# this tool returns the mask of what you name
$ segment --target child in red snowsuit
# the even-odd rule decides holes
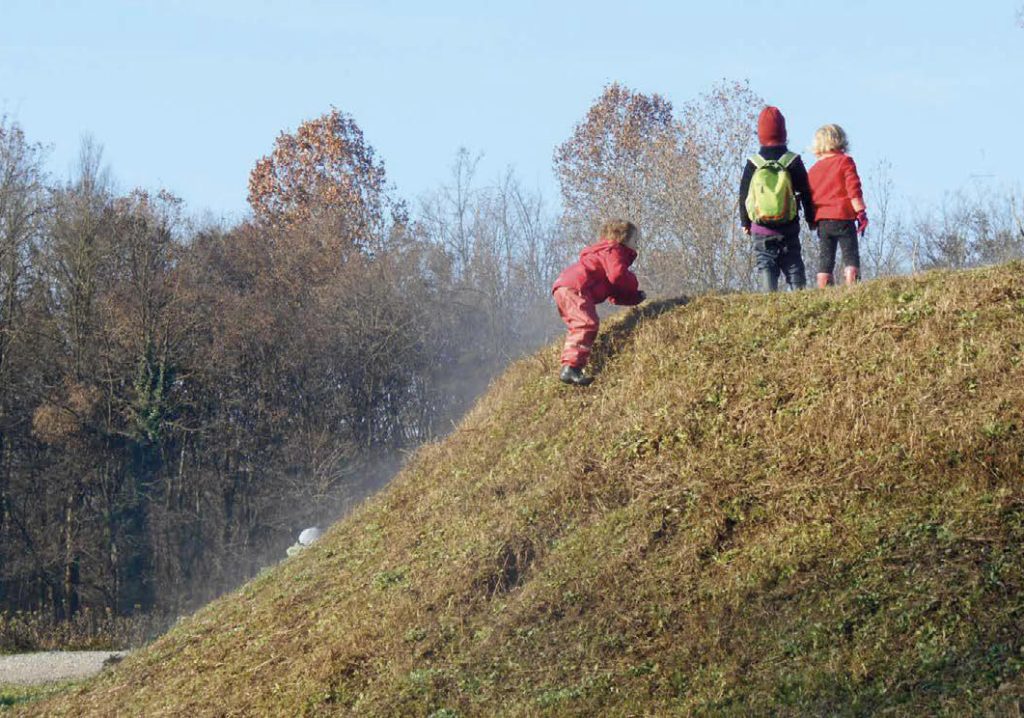
[[[613,304],[629,306],[638,304],[645,299],[645,294],[638,289],[638,278],[628,269],[637,256],[634,246],[638,231],[633,223],[622,220],[610,220],[601,227],[600,241],[583,249],[578,261],[563,271],[554,284],[552,290],[558,311],[569,329],[561,357],[562,367],[560,381],[583,387],[594,379],[581,371],[588,359],[600,325],[595,306],[607,299]]]

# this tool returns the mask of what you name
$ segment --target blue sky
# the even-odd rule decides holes
[[[896,189],[909,203],[928,204],[954,189],[1019,188],[1024,170],[1024,90],[1024,31],[1014,23],[1019,0],[986,0],[982,2],[865,0],[855,5],[790,0],[686,2],[431,2],[222,1],[0,0],[0,110],[22,125],[31,139],[51,146],[49,168],[60,177],[68,175],[84,133],[96,138],[121,188],[166,188],[184,198],[190,209],[236,219],[246,211],[247,176],[257,158],[269,152],[277,134],[336,107],[352,115],[381,157],[400,195],[412,201],[444,181],[459,146],[484,154],[479,173],[489,180],[511,165],[525,183],[558,201],[551,169],[552,154],[608,82],[617,81],[642,92],[659,92],[679,106],[723,79],[750,80],[752,89],[785,112],[793,149],[806,150],[817,126],[834,121],[846,127],[863,174],[882,158],[892,163]]]

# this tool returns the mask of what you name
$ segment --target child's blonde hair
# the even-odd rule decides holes
[[[829,152],[847,152],[849,145],[848,139],[845,132],[839,125],[833,124],[827,124],[818,129],[814,137],[812,148],[812,152],[817,155],[823,154]]]
[[[618,219],[612,219],[604,222],[601,227],[600,232],[600,237],[604,239],[609,239],[618,243],[626,243],[633,239],[637,236],[638,229],[636,225],[629,221]]]

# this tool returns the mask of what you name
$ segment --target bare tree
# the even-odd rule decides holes
[[[1024,243],[1024,198],[1015,195],[1011,195],[1009,210],[1012,216],[1014,226],[1016,233],[1017,241]]]
[[[477,157],[460,148],[452,165],[449,182],[422,199],[415,226],[418,237],[439,250],[431,267],[434,281],[446,288],[451,336],[459,337],[458,368],[454,373],[473,378],[457,391],[462,395],[466,386],[479,387],[501,366],[550,337],[557,327],[550,299],[550,285],[567,258],[554,220],[539,193],[527,191],[510,169],[491,184],[481,185],[476,178]]]
[[[474,185],[477,168],[482,155],[473,155],[464,147],[458,150],[450,171],[450,181],[428,196],[421,200],[420,211],[417,221],[423,231],[443,249],[450,261],[449,267],[454,280],[459,281],[469,269],[475,242],[472,234],[474,209],[479,191]]]
[[[1024,232],[1022,232],[1018,198],[1011,192],[997,192],[987,188],[980,188],[973,197],[962,190],[946,194],[938,208],[923,210],[916,222],[908,243],[920,253],[922,269],[939,268],[959,269],[1005,262],[1024,256]]]
[[[984,264],[999,264],[1024,257],[1024,234],[1021,230],[1019,208],[1019,199],[1013,192],[981,192],[975,200],[976,209],[973,227],[975,245],[979,263]]]
[[[8,584],[20,574],[39,575],[40,556],[25,556],[24,538],[35,524],[38,508],[24,498],[24,469],[18,470],[19,457],[28,451],[32,441],[26,429],[30,421],[32,401],[39,391],[34,323],[31,310],[32,258],[45,222],[48,202],[42,165],[44,153],[42,146],[28,142],[19,125],[0,117],[0,601],[4,598]]]
[[[105,462],[93,460],[104,453],[103,433],[99,428],[104,416],[99,295],[111,277],[109,264],[111,240],[110,191],[100,164],[101,151],[91,140],[84,139],[75,178],[53,192],[53,210],[38,253],[38,264],[47,297],[46,313],[37,326],[47,334],[54,352],[47,393],[33,413],[33,433],[53,450],[57,459],[52,469],[47,499],[60,503],[60,554],[51,560],[59,563],[60,585],[56,607],[66,618],[76,613],[81,603],[81,566],[86,546],[90,543],[84,534],[88,526],[82,511],[92,486],[109,469]]]
[[[722,81],[696,99],[685,105],[681,113],[681,130],[685,138],[684,143],[696,157],[696,168],[699,178],[699,189],[676,182],[675,189],[678,195],[690,195],[694,210],[687,219],[693,224],[690,233],[694,243],[692,263],[696,268],[693,291],[747,288],[751,286],[754,262],[748,237],[740,229],[736,219],[735,189],[738,185],[746,158],[756,147],[755,134],[757,111],[765,102],[744,82]]]
[[[0,116],[0,392],[4,392],[10,378],[10,352],[17,338],[20,306],[26,287],[31,255],[43,229],[48,203],[46,195],[45,176],[42,166],[44,152],[40,145],[29,143],[20,127]],[[4,413],[4,401],[0,398],[0,413]],[[0,453],[3,449],[3,443],[0,439]]]
[[[903,219],[895,204],[894,185],[891,174],[892,164],[883,158],[872,168],[867,180],[867,203],[871,216],[871,226],[860,241],[862,268],[865,278],[893,275],[899,273],[904,259],[901,251],[905,233]]]

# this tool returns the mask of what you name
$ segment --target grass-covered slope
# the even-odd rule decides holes
[[[643,715],[1012,715],[1024,693],[1024,265],[955,274],[943,273],[798,294],[712,296],[678,306],[650,305],[608,322],[597,357],[598,382],[584,390],[556,382],[557,347],[519,362],[500,379],[450,438],[421,450],[390,487],[332,530],[318,545],[208,607],[100,679],[33,710],[58,715],[287,715],[430,716]]]

